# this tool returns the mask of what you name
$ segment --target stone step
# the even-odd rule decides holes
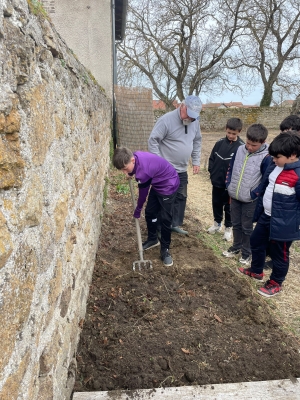
[[[268,381],[247,382],[209,385],[201,386],[189,386],[165,388],[129,390],[93,392],[75,392],[73,395],[73,400],[128,400],[132,399],[137,400],[227,400],[231,399],[250,400],[300,400],[300,378],[291,378],[291,379]]]

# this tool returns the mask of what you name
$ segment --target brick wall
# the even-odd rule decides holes
[[[117,118],[118,130],[117,128],[118,141],[118,145],[128,147],[133,151],[138,150],[147,150],[147,145],[148,139],[154,125],[154,115],[152,103],[152,90],[138,87],[132,88],[117,86],[115,87]]]

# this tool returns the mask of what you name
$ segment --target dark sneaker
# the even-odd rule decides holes
[[[250,256],[246,257],[248,256],[243,256],[239,259],[239,263],[246,265],[250,265],[251,261],[251,260]]]
[[[238,272],[247,276],[255,279],[258,280],[262,281],[263,279],[264,274],[263,273],[259,274],[253,272],[252,273],[251,268],[238,267],[240,268],[237,268],[237,272]]]
[[[282,290],[282,286],[278,283],[273,280],[268,280],[261,288],[257,290],[258,293],[263,296],[267,297],[271,297],[277,294]]]
[[[235,257],[238,253],[239,255],[240,250],[236,250],[232,247],[231,247],[226,251],[225,251],[221,254],[224,254],[222,255],[228,258]]]
[[[173,260],[170,254],[168,249],[161,252],[161,260],[163,261],[163,265],[167,267],[172,266],[173,264]]]
[[[143,250],[147,250],[152,248],[158,246],[160,243],[158,239],[154,240],[148,240],[146,241],[142,244]]]

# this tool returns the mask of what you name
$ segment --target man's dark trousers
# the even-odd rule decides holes
[[[187,172],[181,172],[183,173],[178,173],[180,181],[180,184],[177,193],[174,205],[172,221],[172,227],[175,227],[182,226],[185,212],[187,197],[187,192],[188,176]]]

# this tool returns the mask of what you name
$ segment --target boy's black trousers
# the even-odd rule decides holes
[[[270,219],[272,218],[263,212],[259,219],[250,238],[250,242],[252,255],[251,271],[259,274],[263,272],[263,268],[265,263],[266,251],[268,248],[268,252],[273,262],[273,269],[269,279],[274,281],[280,284],[284,281],[289,269],[289,251],[292,241],[281,241],[269,240],[270,232]]]
[[[221,223],[223,219],[223,212],[225,216],[225,227],[232,227],[231,217],[230,212],[230,198],[226,189],[213,186],[212,189],[212,204],[214,219],[217,223]]]
[[[152,187],[149,193],[147,205],[145,211],[145,217],[147,225],[148,231],[148,240],[157,240],[157,221],[158,213],[160,213],[161,235],[161,250],[169,249],[171,241],[171,228],[174,203],[176,197],[176,193],[169,195],[161,195],[156,192]]]

